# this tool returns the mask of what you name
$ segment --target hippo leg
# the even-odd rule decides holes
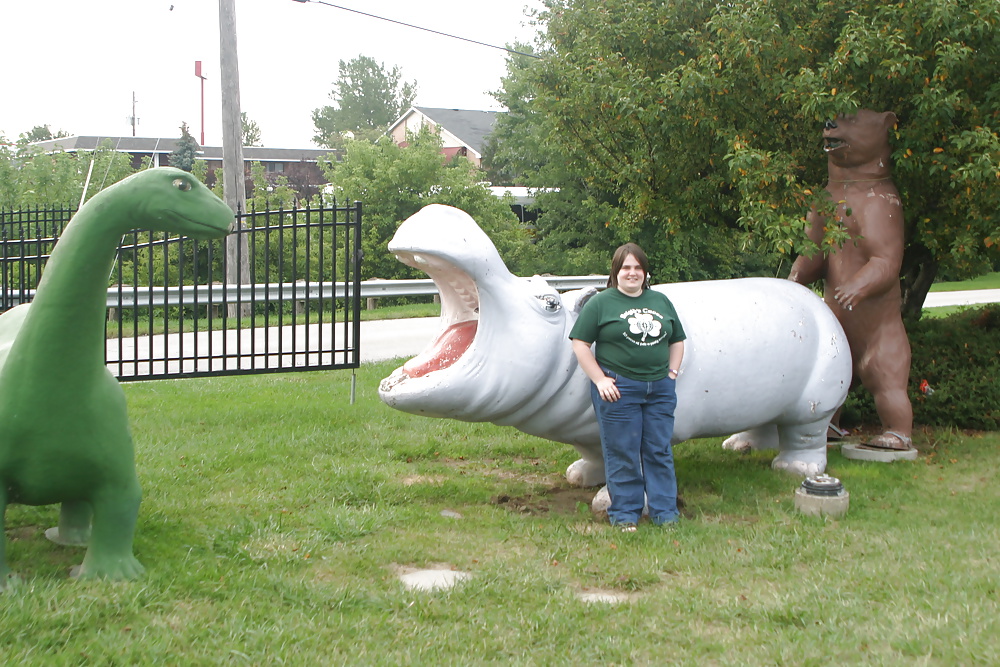
[[[573,486],[582,487],[589,487],[598,486],[604,484],[606,480],[603,459],[593,460],[594,459],[581,458],[570,465],[567,470],[566,475],[567,482]]]
[[[784,471],[799,476],[813,476],[824,472],[827,463],[826,434],[829,421],[829,414],[824,419],[810,423],[779,426],[778,430],[780,454],[772,460],[772,469]]]
[[[726,439],[722,444],[722,448],[740,452],[745,452],[751,449],[775,449],[779,447],[779,435],[777,427],[772,424],[769,424],[735,434]]]

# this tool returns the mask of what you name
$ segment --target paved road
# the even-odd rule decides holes
[[[439,321],[437,317],[361,322],[361,361],[365,363],[400,357],[412,357],[420,353],[436,334]]]

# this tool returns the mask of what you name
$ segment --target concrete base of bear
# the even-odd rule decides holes
[[[912,461],[917,459],[918,455],[918,449],[912,448],[905,450],[893,450],[868,447],[859,442],[844,442],[841,446],[841,453],[845,458],[853,460],[887,463],[902,460]]]

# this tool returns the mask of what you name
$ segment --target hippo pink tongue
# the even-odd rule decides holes
[[[409,378],[421,377],[426,374],[447,368],[460,358],[467,350],[475,338],[478,324],[475,319],[450,326],[426,349],[417,356],[407,362],[402,369]]]

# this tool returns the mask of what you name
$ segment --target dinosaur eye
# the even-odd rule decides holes
[[[550,295],[542,295],[537,297],[542,303],[545,310],[549,312],[558,312],[561,308],[561,302],[557,297]]]
[[[182,191],[189,191],[192,187],[190,183],[186,180],[181,178],[173,179],[172,185],[176,188]]]

